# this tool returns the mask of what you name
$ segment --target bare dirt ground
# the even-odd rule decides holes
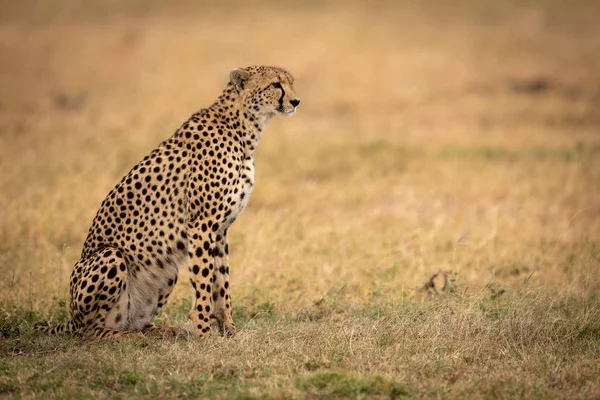
[[[0,343],[0,396],[41,397],[392,398],[600,398],[600,2],[519,1],[331,2],[116,2],[63,0],[0,3]],[[232,290],[238,335],[231,339],[138,339],[107,343],[35,334],[31,326],[41,320],[65,321],[68,307],[68,278],[99,204],[113,185],[139,160],[197,110],[212,103],[226,83],[229,69],[254,64],[280,65],[293,73],[302,103],[294,118],[273,120],[258,148],[256,185],[251,201],[231,231]],[[159,317],[159,324],[188,327],[189,290],[184,271],[170,303]],[[448,273],[447,290],[422,290],[425,282],[440,269]]]

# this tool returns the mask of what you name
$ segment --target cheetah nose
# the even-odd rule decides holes
[[[292,99],[294,100],[290,100],[290,102],[293,107],[296,107],[300,104],[300,100],[298,99]]]

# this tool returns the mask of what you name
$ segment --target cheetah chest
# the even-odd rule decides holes
[[[240,168],[239,175],[233,191],[231,205],[232,203],[232,208],[230,216],[227,218],[226,225],[233,223],[241,211],[245,208],[248,203],[250,195],[252,191],[254,183],[254,159],[250,158],[244,160]]]

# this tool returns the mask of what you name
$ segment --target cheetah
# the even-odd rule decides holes
[[[157,313],[166,303],[178,279],[178,268],[187,266],[193,291],[191,317],[197,337],[210,336],[210,318],[215,319],[218,330],[223,335],[235,334],[230,294],[228,230],[248,202],[254,183],[254,154],[266,124],[276,115],[292,116],[300,102],[294,90],[294,79],[288,71],[279,67],[252,66],[232,70],[226,88],[212,105],[195,113],[169,138],[161,143],[139,163],[110,191],[98,210],[83,246],[80,260],[76,263],[70,277],[70,317],[68,322],[54,326],[44,325],[35,329],[51,333],[70,333],[91,338],[108,338],[155,331],[154,320]]]

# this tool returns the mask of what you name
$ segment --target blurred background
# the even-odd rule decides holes
[[[149,151],[170,135],[195,111],[212,103],[227,82],[230,69],[256,64],[281,66],[293,73],[302,103],[294,118],[272,120],[257,151],[257,184],[249,206],[231,231],[234,299],[247,306],[256,297],[292,308],[343,287],[358,300],[373,296],[402,296],[439,269],[453,271],[454,279],[479,288],[490,284],[509,289],[527,280],[558,290],[568,289],[584,295],[597,295],[600,242],[600,5],[599,1],[474,1],[218,1],[59,1],[4,1],[0,2],[0,284],[5,302],[41,302],[68,297],[68,277],[99,204],[116,182]],[[186,280],[182,279],[177,296],[188,295]]]

